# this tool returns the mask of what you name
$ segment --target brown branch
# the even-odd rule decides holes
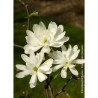
[[[14,46],[19,48],[24,49],[24,47],[16,44],[14,44]]]
[[[48,77],[46,81],[45,89],[46,89],[47,98],[52,97],[50,98],[54,98],[53,93],[53,91],[50,85],[51,80],[52,82],[53,77],[51,77],[53,76],[49,77],[49,74]]]
[[[64,90],[65,88],[72,78],[72,75],[67,81],[60,91],[56,94],[54,98],[55,98],[61,93],[66,91]]]
[[[63,89],[65,89],[67,85],[70,81],[70,80],[75,79],[76,80],[80,79],[80,76],[78,76],[72,75],[67,81],[60,91],[53,97],[56,98],[60,93],[65,92],[67,92]]]
[[[47,98],[49,98],[49,95],[48,88],[45,88],[46,92]]]
[[[54,98],[53,93],[53,91],[49,83],[48,88],[50,93],[50,97],[53,98]]]

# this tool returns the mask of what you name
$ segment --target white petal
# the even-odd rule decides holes
[[[63,62],[59,59],[57,59],[53,61],[53,64],[59,64]]]
[[[63,31],[64,29],[63,25],[59,25],[58,28],[62,29],[60,30]]]
[[[28,71],[22,71],[24,72],[20,72],[17,74],[16,75],[17,78],[23,78],[31,73]]]
[[[67,70],[63,69],[61,71],[61,76],[62,78],[66,78],[67,76]]]
[[[54,59],[60,59],[60,60],[64,59],[64,56],[61,51],[57,51],[53,53],[48,54],[51,56],[49,57],[52,57]]]
[[[74,75],[78,75],[78,71],[73,67],[71,68],[69,68],[72,74]]]
[[[40,46],[34,47],[30,45],[25,45],[24,48],[26,54],[30,54],[30,50],[34,51],[35,52],[39,50],[42,46],[38,45]]]
[[[30,62],[30,59],[27,55],[23,54],[22,53],[21,58],[26,62]]]
[[[69,47],[66,53],[66,56],[68,59],[72,50],[72,48],[70,44]]]
[[[85,63],[85,60],[83,59],[76,59],[76,60],[72,62],[76,64],[81,64]]]
[[[30,59],[33,59],[31,60],[35,59],[35,55],[33,51],[31,49],[30,51]]]
[[[30,88],[35,88],[33,87],[37,86],[31,83],[30,84]]]
[[[54,37],[55,41],[57,41],[63,38],[65,34],[65,32],[62,32],[60,28],[58,28],[56,33]]]
[[[44,70],[44,72],[49,70],[52,65],[53,61],[53,59],[49,59],[43,63],[39,68],[43,73]]]
[[[62,54],[63,52],[65,55],[67,50],[65,46],[64,45],[60,48],[62,49]]]
[[[41,83],[42,82],[47,79],[47,76],[42,73],[38,71],[37,73],[38,79]]]
[[[48,28],[53,34],[53,36],[54,36],[57,30],[57,26],[55,22],[50,22]]]
[[[73,48],[73,50],[75,53],[78,49],[78,46],[76,44]]]
[[[28,30],[26,30],[27,35],[31,37],[35,36],[34,35],[32,31]]]
[[[35,87],[37,82],[37,77],[35,73],[33,76],[32,74],[32,76],[29,83],[30,84],[30,88],[34,88]]]
[[[34,24],[33,26],[33,30],[34,34],[36,34],[40,33],[40,30],[43,30],[43,27],[37,24]]]
[[[37,38],[32,31],[28,30],[26,31],[27,33],[26,40],[28,44],[31,44],[33,46],[39,46],[41,43]]]
[[[53,47],[54,47],[58,48],[56,47],[60,47],[65,43],[63,42],[59,43],[61,42],[54,42],[49,45]]]
[[[77,51],[71,56],[70,61],[72,61],[77,58],[80,51],[79,49],[78,51]]]
[[[42,21],[38,24],[41,26],[45,29],[46,29],[46,26],[45,25]]]
[[[26,66],[25,65],[17,64],[16,67],[17,69],[22,70],[26,70]]]
[[[45,30],[42,26],[35,24],[33,26],[34,35],[39,39],[37,40],[41,40],[43,38],[43,34],[45,31]]]
[[[51,74],[52,72],[52,68],[49,69],[49,70],[44,73],[46,74]]]
[[[65,37],[65,35],[63,38],[57,41],[57,42],[62,43],[67,42],[69,39],[69,37]]]
[[[34,84],[35,85],[37,81],[37,77],[35,73],[33,76],[32,74],[32,76],[29,83],[32,84]]]
[[[44,46],[41,51],[41,52],[45,53],[49,53],[50,51],[50,50],[49,46]]]
[[[53,72],[54,72],[63,67],[63,65],[55,65],[57,66],[53,67]]]
[[[77,65],[70,65],[69,68],[73,68]]]
[[[63,38],[51,44],[50,45],[50,46],[55,47],[60,47],[65,43],[63,42],[67,42],[69,39],[69,37],[65,37],[65,35]]]
[[[39,66],[41,63],[44,57],[44,53],[42,52],[39,53],[38,52],[36,56],[37,62],[36,66]]]
[[[31,46],[34,47],[42,46],[42,44],[35,36],[31,37],[26,36],[26,40],[29,45],[33,45]]]

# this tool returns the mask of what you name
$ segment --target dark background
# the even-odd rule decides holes
[[[73,24],[82,28],[84,28],[84,0],[23,0],[27,5],[28,3],[28,8],[31,13],[35,8],[38,8],[39,15],[42,16],[51,17],[55,18],[59,20],[62,20],[69,23]],[[15,7],[19,8],[23,8],[20,4],[16,2],[16,0],[15,1]]]

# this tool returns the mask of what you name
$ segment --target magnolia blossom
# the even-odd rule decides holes
[[[61,51],[57,51],[53,53],[50,53],[50,55],[54,60],[53,64],[57,64],[54,68],[53,66],[53,71],[57,71],[58,69],[62,68],[61,71],[61,76],[62,78],[66,78],[67,76],[67,70],[69,67],[69,69],[73,75],[78,75],[78,72],[75,68],[76,64],[83,64],[84,63],[84,59],[75,59],[77,58],[80,51],[78,48],[78,46],[76,45],[72,48],[70,44],[68,49],[68,51],[64,45],[60,48],[62,48],[62,53]]]
[[[36,85],[37,79],[41,82],[47,79],[47,78],[46,74],[50,74],[52,72],[52,68],[51,68],[53,61],[53,59],[49,59],[47,60],[43,63],[42,63],[44,56],[44,54],[42,53],[37,53],[37,55],[34,54],[34,52],[30,51],[30,57],[26,56],[28,55],[23,54],[21,55],[22,59],[26,62],[26,65],[24,65],[20,64],[16,65],[17,66],[15,67],[23,72],[20,72],[17,74],[16,75],[17,78],[22,78],[28,75],[31,75],[31,78],[29,83],[31,88],[34,88]]]
[[[25,53],[28,54],[29,54],[29,50],[33,50],[35,52],[42,48],[42,51],[48,53],[49,53],[50,49],[49,47],[60,47],[65,43],[63,42],[67,42],[69,39],[69,37],[65,37],[65,33],[64,29],[62,25],[57,26],[55,22],[50,22],[47,30],[46,27],[43,22],[38,23],[40,24],[34,24],[33,27],[33,32],[29,30],[26,31],[27,35],[26,37],[27,45],[24,46]]]

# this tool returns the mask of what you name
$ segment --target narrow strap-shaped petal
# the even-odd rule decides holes
[[[37,73],[38,79],[41,83],[42,82],[47,79],[47,76],[44,74],[38,71]]]
[[[57,66],[53,67],[53,72],[54,72],[63,67],[63,65],[55,65]]]
[[[66,54],[67,50],[65,46],[64,45],[60,48],[62,49],[62,53]]]
[[[34,35],[34,33],[32,31],[28,30],[26,30],[26,32],[28,36],[33,37]]]
[[[34,88],[35,87],[37,82],[37,77],[35,73],[33,76],[32,74],[32,76],[29,83],[30,84],[30,88]]]
[[[50,22],[48,28],[48,30],[50,30],[52,34],[53,32],[53,36],[54,36],[57,30],[57,26],[55,22]]]
[[[79,49],[78,51],[77,51],[70,57],[70,61],[72,61],[77,58],[80,51]]]
[[[38,24],[41,26],[45,29],[46,29],[46,26],[45,25],[42,21]]]
[[[17,74],[16,75],[17,78],[23,78],[31,73],[28,71],[22,71],[24,72],[20,72]]]
[[[66,69],[62,69],[61,72],[61,76],[62,78],[66,78],[67,76],[67,69],[65,70]]]
[[[77,59],[72,62],[76,64],[81,64],[85,63],[85,60],[83,59]]]
[[[78,49],[78,46],[76,44],[73,48],[73,50],[75,53]]]
[[[58,28],[60,28],[63,33],[64,28],[63,25],[59,25]]]
[[[21,64],[17,64],[16,67],[17,69],[22,70],[26,70],[26,66]]]
[[[37,80],[37,78],[36,74],[33,74],[31,77],[30,82],[28,83],[36,84]]]
[[[23,54],[21,56],[24,61],[30,63],[32,63],[32,61],[27,55]]]
[[[73,68],[69,68],[72,74],[74,75],[78,75],[78,71],[74,68],[76,67],[71,67]]]
[[[51,67],[48,71],[44,72],[46,74],[51,74],[52,73],[52,69]]]
[[[42,62],[44,55],[44,53],[42,52],[39,53],[38,52],[36,56],[37,62],[36,66],[39,67]]]
[[[49,59],[43,63],[39,68],[41,71],[48,71],[52,65],[53,61],[53,59]]]
[[[65,34],[65,32],[62,32],[60,28],[58,28],[56,33],[54,37],[55,41],[57,41],[63,38]]]
[[[66,53],[66,57],[69,59],[70,54],[72,50],[72,48],[70,44]]]
[[[26,54],[30,54],[30,50],[34,51],[34,52],[40,49],[42,46],[39,45],[39,46],[34,47],[31,45],[28,44],[24,46],[24,49]]]
[[[50,51],[50,47],[47,45],[43,47],[41,51],[41,52],[45,53],[49,53]]]

